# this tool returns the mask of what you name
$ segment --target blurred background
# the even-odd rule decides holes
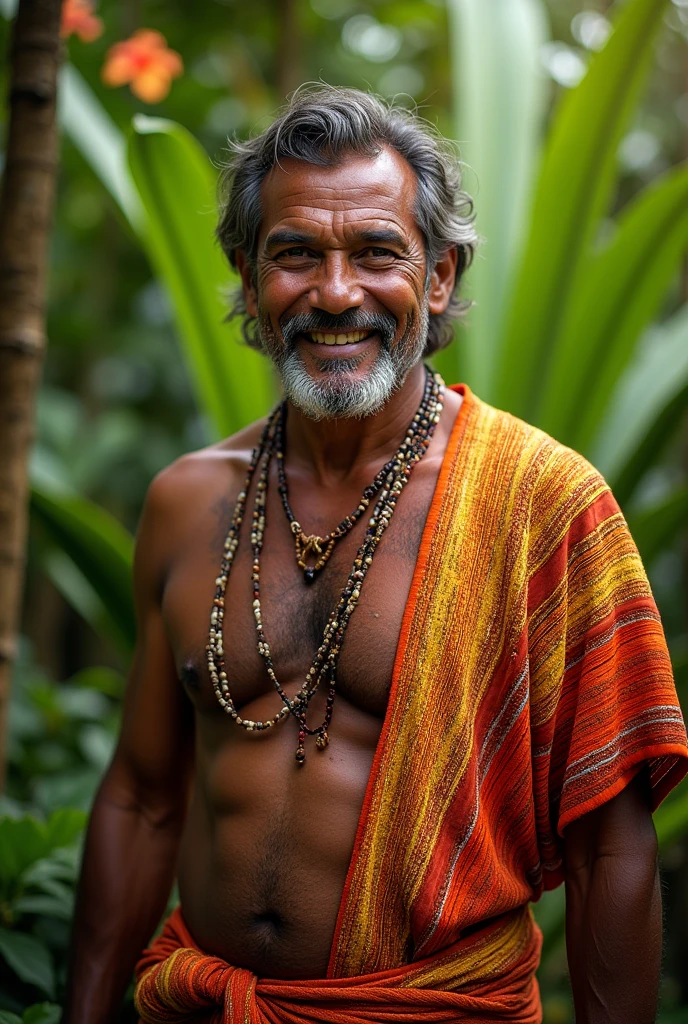
[[[223,323],[223,291],[232,279],[213,244],[214,186],[228,135],[244,136],[267,125],[287,93],[306,80],[371,89],[419,111],[460,147],[484,245],[463,289],[475,302],[452,347],[436,360],[448,383],[466,379],[481,397],[523,416],[584,453],[608,478],[634,531],[662,614],[684,708],[688,708],[688,264],[688,0],[425,0],[202,0],[105,0],[97,6],[68,0],[62,16],[66,58],[61,81],[61,163],[52,243],[47,356],[38,404],[23,626],[11,706],[7,792],[0,806],[0,1024],[51,1024],[59,1019],[73,887],[85,812],[111,753],[133,633],[129,577],[132,537],[152,475],[182,453],[201,446],[267,411],[277,394],[267,365],[239,344],[238,327]],[[688,1023],[688,786],[682,786],[658,813],[667,937],[660,1021]],[[564,951],[562,893],[553,893],[536,909],[546,938],[540,978],[546,1024],[573,1022]],[[13,4],[1,0],[0,51],[6,54]],[[135,1019],[128,1003],[121,1020]]]

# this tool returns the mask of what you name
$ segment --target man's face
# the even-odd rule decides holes
[[[376,158],[352,155],[333,167],[321,167],[287,159],[269,174],[262,186],[263,217],[259,236],[255,286],[245,265],[241,266],[248,312],[257,316],[263,346],[280,371],[288,399],[312,418],[371,415],[381,408],[421,357],[426,342],[429,312],[425,286],[426,265],[423,239],[412,213],[417,184],[413,170],[399,154],[386,147]]]

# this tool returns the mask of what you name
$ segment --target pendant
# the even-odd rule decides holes
[[[309,585],[313,583],[316,577],[316,571],[314,567],[308,567],[304,569],[304,579],[305,583]]]
[[[323,731],[317,734],[316,741],[316,746],[319,751],[325,750],[329,743],[329,736],[327,731],[323,729]]]

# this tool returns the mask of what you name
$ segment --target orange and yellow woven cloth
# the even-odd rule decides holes
[[[562,881],[562,839],[567,824],[615,796],[644,765],[648,766],[654,808],[688,771],[688,745],[660,621],[637,550],[607,484],[587,461],[531,426],[478,400],[464,385],[456,388],[465,397],[451,435],[428,516],[402,624],[386,716],[373,763],[337,921],[327,978],[309,982],[263,980],[198,952],[178,912],[138,966],[137,1006],[143,1021],[181,1021],[216,1008],[213,1020],[227,1024],[390,1021],[537,1022],[541,1017],[535,975],[541,940],[527,904]]]

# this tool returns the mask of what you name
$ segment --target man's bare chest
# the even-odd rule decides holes
[[[383,718],[398,649],[401,627],[439,467],[433,462],[416,471],[402,496],[391,523],[376,552],[356,610],[349,623],[339,659],[337,686],[339,694],[353,705],[377,717]],[[296,692],[310,668],[329,617],[338,602],[366,528],[366,516],[336,546],[331,558],[312,584],[307,584],[296,562],[293,538],[274,485],[268,491],[266,532],[260,570],[263,625],[277,676],[288,692]],[[174,556],[168,573],[163,600],[164,622],[181,683],[199,713],[219,714],[206,667],[205,648],[214,588],[224,538],[233,506],[232,497],[209,500],[207,515],[199,515],[193,534]],[[251,593],[251,559],[247,527],[242,534],[225,595],[224,647],[231,691],[238,709],[273,689],[258,651]],[[324,533],[336,526],[315,516],[302,522],[306,531]]]

